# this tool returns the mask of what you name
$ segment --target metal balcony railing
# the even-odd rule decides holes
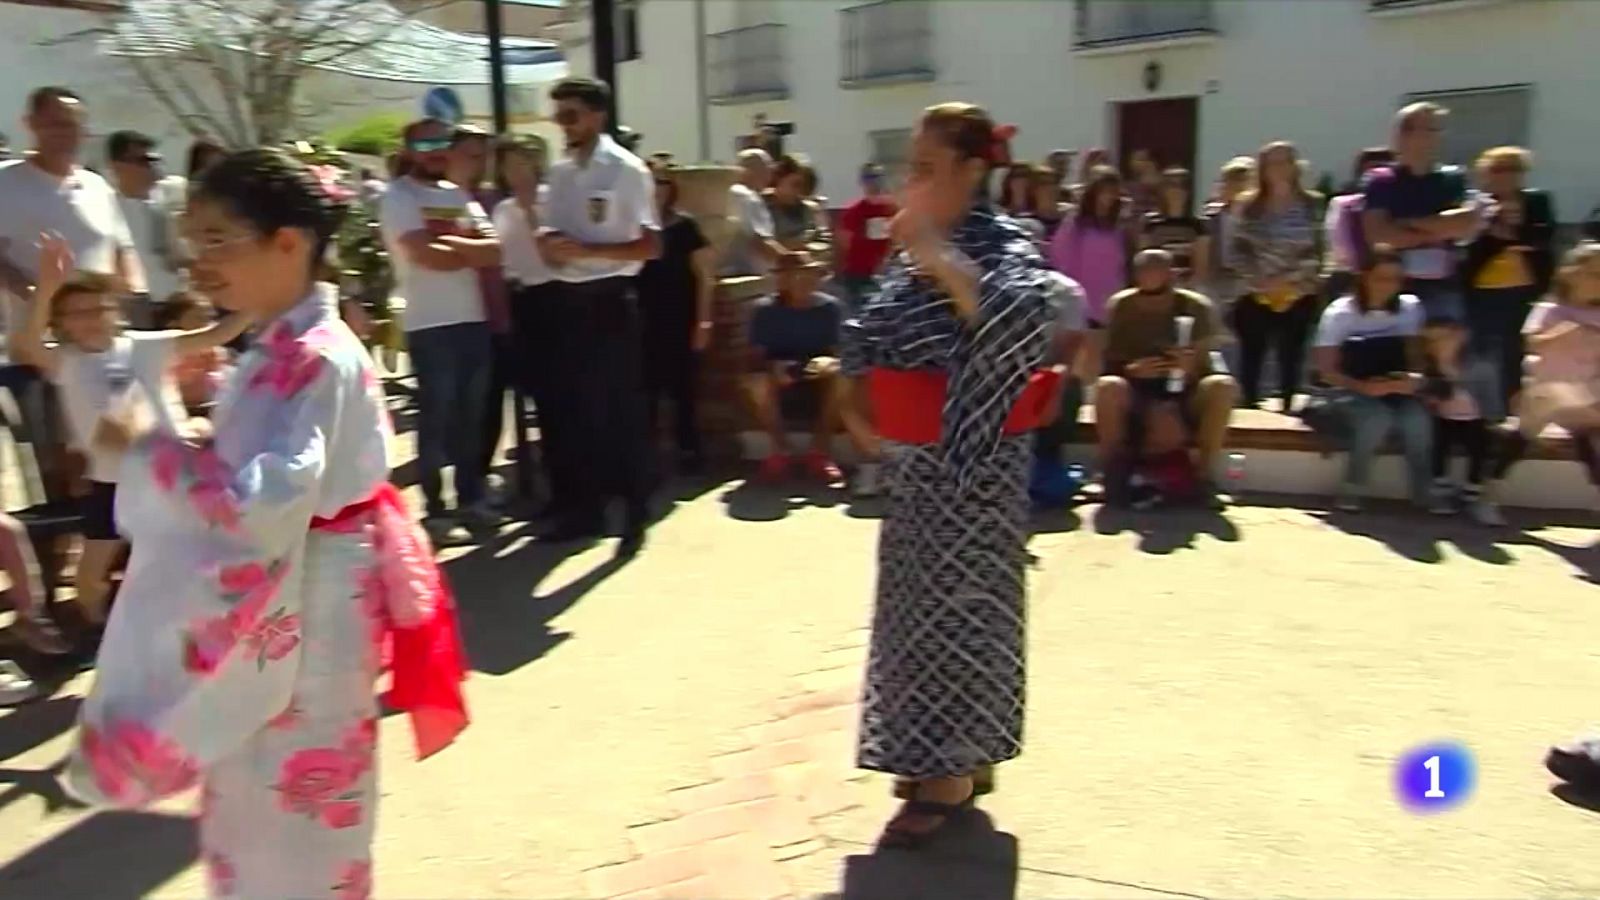
[[[774,23],[736,29],[709,36],[707,47],[710,96],[713,100],[723,102],[765,99],[780,99],[788,96],[783,25]]]
[[[1076,0],[1075,49],[1086,49],[1153,42],[1179,38],[1209,36],[1217,34],[1212,0]]]
[[[890,81],[932,80],[935,76],[930,3],[920,0],[878,0],[874,2],[842,10],[841,21],[843,70],[841,80],[845,85]]]

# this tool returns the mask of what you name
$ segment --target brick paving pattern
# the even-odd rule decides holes
[[[632,856],[585,871],[585,885],[594,897],[609,900],[703,900],[722,897],[744,900],[779,900],[798,896],[789,872],[832,846],[817,820],[859,806],[860,793],[873,777],[853,767],[860,683],[868,633],[862,628],[820,656],[819,667],[795,677],[792,694],[775,703],[772,718],[740,730],[741,748],[706,760],[707,780],[675,788],[666,794],[671,816],[630,826],[626,836]]]

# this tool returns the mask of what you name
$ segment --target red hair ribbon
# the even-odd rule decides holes
[[[1014,124],[995,125],[991,133],[991,144],[989,152],[989,161],[996,166],[1008,165],[1012,162],[1009,146],[1009,141],[1017,135],[1018,129]]]

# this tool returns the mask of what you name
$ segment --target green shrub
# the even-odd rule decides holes
[[[379,113],[367,117],[345,127],[334,129],[324,135],[322,142],[344,152],[375,156],[384,156],[399,149],[402,130],[407,123],[406,115],[398,113]]]

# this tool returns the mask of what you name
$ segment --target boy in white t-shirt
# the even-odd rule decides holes
[[[114,507],[120,457],[97,446],[93,436],[103,416],[129,403],[145,403],[158,421],[175,430],[189,429],[170,369],[179,357],[210,352],[243,333],[249,323],[242,315],[197,331],[121,333],[121,311],[107,278],[95,274],[72,276],[72,253],[59,235],[40,238],[40,274],[24,325],[14,334],[12,348],[18,361],[35,367],[56,385],[67,423],[71,449],[85,457],[88,490],[81,502],[84,544],[77,570],[77,590],[80,607],[91,624],[103,624],[111,570],[124,549],[115,524]],[[53,328],[60,345],[48,346],[43,339],[47,327]]]

